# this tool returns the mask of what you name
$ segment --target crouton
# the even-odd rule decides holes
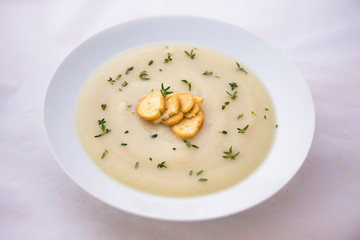
[[[160,91],[156,91],[154,92],[149,94],[143,97],[138,101],[136,109],[137,114],[141,117],[146,120],[150,120],[151,121],[156,119],[160,117],[162,112],[164,112],[165,108],[165,101]]]
[[[184,116],[183,112],[180,111],[179,113],[173,116],[162,122],[163,124],[171,126],[176,124],[182,120],[183,118],[183,114]]]
[[[184,118],[178,123],[172,126],[172,129],[175,134],[182,138],[187,139],[192,137],[196,135],[201,128],[203,124],[204,118],[202,111],[199,111],[194,117],[190,118]]]
[[[186,113],[190,111],[193,107],[195,102],[193,96],[189,93],[181,93],[179,94],[178,94],[181,104],[181,111],[184,113]]]
[[[204,99],[205,98],[198,96],[200,95],[193,95],[193,96],[195,103],[203,103]]]
[[[158,119],[154,120],[153,123],[157,124],[168,119],[173,116],[179,113],[181,109],[181,103],[177,93],[173,93],[165,96],[165,110]]]
[[[187,112],[184,116],[186,118],[191,118],[195,116],[200,110],[199,104],[197,103],[195,103],[193,109],[192,107],[191,111]]]

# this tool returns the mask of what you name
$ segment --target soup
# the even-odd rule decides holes
[[[189,44],[171,43],[144,46],[122,53],[106,62],[93,73],[85,84],[79,96],[76,112],[76,124],[80,141],[92,161],[105,173],[112,178],[132,188],[152,194],[179,197],[197,196],[223,190],[240,182],[256,170],[266,157],[271,147],[276,127],[274,111],[270,97],[265,88],[252,72],[232,58],[214,50]],[[186,93],[203,98],[203,102],[199,104],[203,118],[202,124],[195,135],[185,139],[174,132],[171,126],[146,120],[139,116],[136,110],[139,100],[145,96],[165,89],[169,92],[181,94]]]

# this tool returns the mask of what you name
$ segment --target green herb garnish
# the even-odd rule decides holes
[[[165,166],[166,161],[164,161],[160,163],[157,165],[157,168],[167,168],[166,164]]]
[[[195,55],[196,55],[193,50],[192,48],[189,54],[188,50],[187,52],[186,50],[184,51],[186,55],[190,57],[192,59],[194,59]]]
[[[176,149],[177,148],[173,148],[171,149],[175,151]]]
[[[122,76],[120,73],[115,79],[115,80],[119,80]]]
[[[159,134],[154,134],[150,137],[152,138],[156,138],[158,135]]]
[[[122,91],[124,91],[120,88],[117,90]]]
[[[165,89],[162,82],[161,87],[160,92],[161,90],[161,92],[164,97],[169,94],[173,93],[174,92],[168,91],[170,88],[170,86],[169,86],[166,88]]]
[[[183,82],[188,85],[189,91],[191,91],[191,82],[188,81],[184,79],[185,80],[180,80]]]
[[[223,151],[223,152],[225,155],[221,157],[228,159],[226,158],[230,158],[231,160],[235,160],[236,156],[241,152],[239,152],[235,154],[232,153],[232,146],[231,146],[228,151]]]
[[[190,141],[188,141],[185,139],[183,139],[184,143],[186,143],[186,146],[190,148],[191,147],[197,148],[198,150],[199,147],[195,145],[190,143]]]
[[[243,133],[241,134],[246,133],[244,132],[248,129],[249,125],[246,125],[245,127],[241,129],[242,128],[237,128],[238,132],[239,133]]]
[[[132,105],[127,105],[126,107],[126,111],[132,107]]]
[[[134,69],[134,66],[129,67],[126,71],[125,74],[128,75],[128,73]]]
[[[127,86],[128,84],[127,80],[126,82],[125,80],[122,84],[123,87]]]
[[[190,176],[192,176],[193,172],[193,170],[190,170],[189,173]]]
[[[205,182],[209,180],[205,178],[201,178],[197,180],[200,182]]]
[[[233,82],[234,83],[229,83],[229,84],[231,88],[231,90],[233,90],[238,87],[237,83]]]
[[[221,133],[225,135],[227,134],[227,131],[224,130],[219,133]]]
[[[105,124],[106,122],[104,118],[100,120],[98,120],[99,129],[100,127],[101,131],[103,132],[98,135],[94,136],[95,138],[103,136],[111,131],[111,129],[109,130],[110,129],[106,128]]]
[[[164,63],[168,63],[172,61],[171,54],[169,53],[167,53],[168,56],[165,60],[164,58]]]
[[[108,152],[107,149],[105,149],[102,155],[101,159],[104,159]]]
[[[107,106],[106,104],[101,104],[101,107],[104,112]]]
[[[210,72],[206,70],[205,71],[203,74],[204,75],[209,76],[213,75],[213,73],[211,70]]]
[[[255,116],[256,116],[255,112],[251,111],[251,113]]]
[[[267,118],[265,114],[264,117],[265,121]]]
[[[127,130],[123,133],[128,134],[130,132]]]
[[[141,73],[140,71],[139,78],[142,80],[150,80],[150,77],[149,79],[147,71],[142,71]]]
[[[278,128],[278,124],[276,124],[275,127]]]
[[[129,144],[125,143],[121,143],[121,146],[127,146]]]
[[[269,111],[269,109],[267,108],[265,108],[265,111]]]
[[[237,91],[236,91],[232,94],[230,94],[227,90],[226,92],[230,97],[233,101],[234,100],[237,98]]]
[[[201,170],[195,174],[198,176],[201,175],[204,171],[205,170]]]
[[[148,63],[149,66],[153,64],[155,62],[152,60],[151,59]]]
[[[238,115],[237,119],[239,119],[243,117],[243,114],[239,114],[241,115]]]
[[[117,80],[113,80],[110,76],[109,79],[107,81],[113,85],[116,81]]]
[[[240,65],[237,61],[236,64],[238,68],[239,71],[243,71],[246,75],[247,74],[249,73],[242,67]]]
[[[139,166],[139,161],[135,163],[135,168],[136,170]]]
[[[223,111],[226,107],[226,106],[230,104],[230,102],[224,102],[224,105],[222,105],[222,109]]]

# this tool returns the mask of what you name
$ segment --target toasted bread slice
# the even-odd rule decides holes
[[[179,113],[181,109],[181,103],[177,93],[173,93],[168,95],[165,98],[165,110],[158,119],[152,122],[156,124],[157,124],[168,119],[173,116]]]
[[[160,117],[162,112],[165,110],[165,101],[160,91],[155,91],[143,97],[138,101],[136,109],[137,114],[141,117],[146,120],[150,120],[151,121],[156,119]]]
[[[184,113],[180,111],[179,113],[173,116],[162,122],[163,124],[171,126],[176,124],[182,120],[183,118]]]
[[[205,98],[198,96],[200,95],[193,95],[193,96],[195,103],[203,103],[204,99]]]
[[[200,110],[199,104],[197,103],[195,103],[193,109],[192,107],[191,111],[187,112],[184,116],[186,118],[191,118],[195,116]]]
[[[182,138],[188,139],[196,135],[201,128],[203,124],[204,118],[202,111],[199,111],[194,117],[190,118],[184,118],[178,123],[172,126],[172,129],[175,134]]]
[[[190,111],[193,107],[195,103],[193,96],[189,93],[181,93],[179,94],[178,94],[181,104],[181,111],[184,113],[186,113]]]

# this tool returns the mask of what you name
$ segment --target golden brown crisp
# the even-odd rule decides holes
[[[197,103],[203,103],[204,99],[205,98],[198,96],[200,95],[193,95],[194,101]]]
[[[186,113],[190,111],[193,107],[195,102],[193,96],[189,93],[181,93],[179,94],[178,94],[181,104],[181,111],[184,113]]]
[[[183,112],[180,111],[179,113],[173,116],[162,122],[163,124],[171,126],[178,123],[179,122],[183,119],[183,114],[184,116]]]
[[[175,134],[182,138],[187,139],[192,137],[196,135],[201,128],[204,120],[204,117],[202,111],[199,111],[194,117],[190,118],[184,118],[178,123],[172,126],[172,130],[173,130]]]
[[[187,112],[184,116],[186,118],[191,118],[195,116],[200,110],[199,104],[197,103],[195,103],[193,109],[192,107],[191,111]]]
[[[160,91],[156,91],[154,92],[149,94],[143,97],[138,101],[136,109],[137,114],[141,117],[146,120],[150,120],[151,121],[156,119],[160,117],[161,113],[164,111],[165,107],[165,101]]]
[[[168,119],[173,116],[179,113],[181,109],[181,103],[178,94],[174,93],[170,94],[165,96],[165,110],[161,115],[161,116],[153,121],[153,123],[157,124]]]

